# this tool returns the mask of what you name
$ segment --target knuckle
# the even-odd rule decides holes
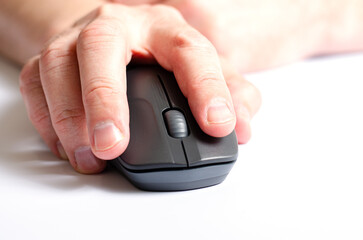
[[[115,4],[109,3],[104,3],[95,10],[96,14],[96,17],[100,17],[113,15],[112,14],[115,8]]]
[[[184,30],[180,31],[175,35],[173,39],[173,43],[176,47],[181,48],[186,48],[200,46],[204,46],[206,43],[205,39],[195,30],[193,29],[187,29],[189,30]]]
[[[79,126],[82,121],[84,121],[85,116],[84,115],[84,110],[83,108],[71,107],[72,106],[57,105],[51,112],[52,120],[53,124],[58,130],[63,131],[67,131],[68,129],[72,129],[76,126]]]
[[[201,91],[206,92],[210,91],[214,93],[217,89],[218,91],[221,89],[226,89],[226,84],[222,76],[219,75],[217,71],[211,71],[213,70],[210,71],[205,71],[201,74],[198,76],[194,77],[195,82],[194,80],[191,85],[190,83],[188,86],[188,93],[193,93],[200,94]]]
[[[117,81],[114,80],[114,78],[108,77],[102,76],[104,77],[95,77],[89,80],[86,86],[84,86],[83,95],[83,100],[85,104],[93,106],[100,105],[105,105],[105,103],[108,99],[112,99],[113,97],[121,94],[119,88],[116,84]]]
[[[62,66],[67,66],[73,64],[73,63],[72,59],[76,59],[76,53],[75,49],[71,48],[67,48],[65,43],[56,41],[51,43],[42,51],[40,58],[40,63],[42,67],[42,71],[49,72],[56,69],[62,68]]]
[[[95,9],[96,17],[100,17],[108,14],[110,10],[109,4],[102,4],[102,5],[98,7]]]
[[[26,63],[21,71],[19,78],[19,85],[20,91],[23,95],[27,93],[29,90],[30,89],[40,86],[40,76],[38,66],[34,64],[38,64],[37,63],[31,62],[27,62],[29,63]]]
[[[86,27],[80,32],[78,40],[78,45],[81,49],[86,50],[98,48],[100,46],[104,47],[109,45],[113,43],[119,43],[115,40],[118,40],[123,33],[124,29],[123,25],[120,20],[114,17],[103,17],[93,22]]]
[[[196,78],[196,82],[201,85],[209,86],[210,85],[225,85],[225,80],[224,82],[223,77],[218,75],[217,71],[209,71],[211,72],[207,72],[201,75],[200,77]]]
[[[32,61],[28,61],[23,67],[20,73],[20,79],[22,82],[26,82],[28,80],[26,79],[32,78],[34,66],[34,63]]]
[[[82,30],[79,37],[82,40],[86,40],[90,38],[97,37],[112,37],[116,35],[118,30],[119,22],[116,18],[110,17],[101,17],[103,18],[98,20],[92,23]]]
[[[197,30],[190,28],[191,29],[183,30],[179,31],[173,38],[172,40],[172,44],[177,52],[183,52],[186,50],[190,50],[196,52],[196,54],[201,53],[199,54],[207,55],[205,54],[212,55],[217,55],[216,51],[214,47],[205,37],[200,34]]]
[[[37,127],[37,129],[45,127],[49,125],[50,117],[50,116],[47,105],[39,105],[41,106],[37,106],[37,108],[29,110],[28,111],[28,116],[33,125]]]

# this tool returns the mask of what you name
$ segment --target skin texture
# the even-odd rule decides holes
[[[278,66],[307,57],[318,55],[352,51],[363,50],[363,31],[361,25],[363,18],[363,0],[338,0],[334,1],[328,0],[259,0],[255,1],[249,0],[226,0],[220,1],[200,0],[112,0],[111,1],[125,4],[160,3],[175,7],[180,11],[188,23],[194,27],[210,40],[216,48],[219,54],[229,61],[242,73],[250,72]]]
[[[1,0],[0,23],[1,29],[9,29],[9,33],[0,35],[0,51],[14,61],[25,64],[20,76],[20,88],[31,121],[51,150],[58,156],[69,160],[72,166],[81,173],[97,173],[104,169],[107,159],[115,158],[123,152],[129,141],[129,116],[126,95],[126,83],[125,70],[130,61],[158,63],[175,74],[178,83],[183,93],[187,98],[193,114],[203,131],[213,136],[223,137],[235,129],[239,143],[246,143],[251,135],[249,122],[262,103],[258,90],[242,77],[241,73],[280,65],[306,56],[361,49],[362,31],[359,25],[362,20],[362,0],[336,1],[332,4],[325,0],[311,2],[302,1],[275,0],[273,4],[266,0],[255,1],[239,0],[216,1],[196,0],[142,1],[117,1],[75,0],[59,1],[37,0],[33,1],[15,0],[11,1]]]
[[[213,45],[201,34],[189,25],[175,8],[161,5],[146,5],[130,7],[119,4],[103,4],[48,41],[39,54],[27,61],[20,75],[20,89],[27,107],[29,118],[51,150],[60,157],[67,158],[76,170],[83,173],[94,173],[104,170],[106,160],[116,158],[126,149],[129,139],[129,118],[126,94],[126,80],[125,76],[126,66],[134,57],[134,61],[157,62],[168,70],[173,71],[183,93],[187,98],[192,112],[203,131],[212,136],[219,137],[227,135],[236,127],[239,143],[247,142],[251,135],[249,121],[259,107],[260,97],[258,91],[246,81],[225,61],[220,59]],[[248,104],[252,101],[258,104]]]

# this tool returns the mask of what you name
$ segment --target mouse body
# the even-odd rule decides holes
[[[173,74],[158,66],[137,66],[127,70],[127,94],[130,113],[130,141],[128,147],[122,155],[112,161],[113,165],[118,169],[138,188],[151,191],[174,191],[187,190],[211,186],[218,184],[226,178],[237,158],[238,152],[237,138],[234,131],[226,137],[220,138],[211,137],[202,131],[195,120],[189,108],[188,102],[180,90]]]

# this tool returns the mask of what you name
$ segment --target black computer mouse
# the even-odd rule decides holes
[[[179,191],[206,187],[221,183],[227,176],[237,158],[238,152],[237,138],[234,132],[223,138],[215,138],[204,133],[199,127],[190,110],[186,99],[179,88],[173,74],[158,66],[148,66],[129,67],[127,73],[127,93],[130,112],[130,141],[128,147],[122,155],[111,162],[137,187],[144,190],[157,191]]]

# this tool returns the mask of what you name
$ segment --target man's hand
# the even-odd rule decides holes
[[[240,143],[246,142],[250,137],[249,121],[260,106],[260,96],[256,88],[246,81],[225,61],[220,59],[213,45],[201,34],[187,23],[175,8],[159,5],[146,5],[130,7],[118,4],[104,4],[78,21],[71,27],[53,38],[42,51],[40,55],[33,57],[23,68],[20,79],[20,86],[31,121],[53,152],[63,158],[68,158],[72,166],[78,171],[84,173],[95,173],[103,170],[107,160],[117,157],[126,149],[129,139],[129,112],[126,94],[126,65],[134,58],[146,61],[156,61],[166,69],[173,72],[181,90],[188,100],[192,112],[202,130],[211,136],[222,137],[228,134],[235,128]]]

